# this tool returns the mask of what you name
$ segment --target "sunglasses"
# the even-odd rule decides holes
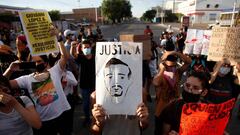
[[[190,83],[185,82],[184,85],[185,90],[187,90],[187,91],[192,93],[195,94],[201,94],[203,90],[200,88],[200,86],[190,84]]]

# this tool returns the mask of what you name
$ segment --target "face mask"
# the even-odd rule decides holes
[[[182,94],[183,100],[187,103],[197,103],[200,99],[200,94],[194,94],[189,92],[185,90],[183,90]]]
[[[36,71],[40,73],[44,71],[45,67],[44,63],[41,64],[37,65],[36,66]]]
[[[91,53],[91,48],[86,48],[84,49],[83,50],[83,54],[86,55],[90,55]]]
[[[221,74],[225,75],[229,73],[230,72],[230,68],[226,67],[221,67],[219,71]]]
[[[72,42],[73,41],[77,40],[76,39],[74,35],[71,37]]]
[[[174,87],[176,83],[176,79],[173,72],[170,72],[164,71],[164,77],[169,83],[172,87]]]

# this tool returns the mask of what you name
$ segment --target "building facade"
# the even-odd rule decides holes
[[[177,6],[176,11],[177,13],[181,13],[185,15],[186,16],[190,16],[190,22],[193,24],[204,24],[204,23],[208,24],[212,23],[216,23],[216,21],[220,19],[220,13],[227,10],[231,11],[233,10],[234,2],[237,0],[188,0],[186,1],[181,3]],[[235,5],[239,5],[240,4],[239,2]]]
[[[62,12],[61,15],[61,19],[64,20],[71,21],[76,23],[85,22],[92,23],[96,23],[100,22],[99,23],[103,21],[102,19],[103,19],[102,15],[101,10],[100,8],[82,8],[78,9],[73,9],[72,12]]]

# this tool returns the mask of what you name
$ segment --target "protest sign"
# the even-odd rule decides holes
[[[188,29],[187,34],[186,40],[185,41],[185,45],[184,54],[192,54],[193,52],[194,44],[196,41],[196,34],[197,30],[195,29]]]
[[[193,54],[197,54],[195,55],[201,54],[203,44],[202,43],[204,32],[204,30],[196,30],[196,40],[194,44],[193,50]]]
[[[53,27],[52,24],[51,20],[47,11],[39,10],[21,10],[23,11],[19,11],[19,14],[26,37],[27,38],[28,46],[33,57],[34,56],[39,55],[48,54],[52,52],[58,52],[58,49],[56,36],[51,36],[49,32],[51,27]]]
[[[102,105],[105,110],[106,110],[107,114],[120,114],[135,115],[136,110],[138,104],[142,102],[142,43],[124,42],[97,42],[96,51],[96,103]]]
[[[212,31],[210,30],[205,30],[204,33],[202,43],[202,48],[201,55],[208,55],[208,52],[210,40],[212,33]]]
[[[126,34],[121,34],[120,37],[120,41],[123,42],[141,42],[143,45],[143,59],[146,60],[150,60],[152,56],[151,45],[151,41],[150,36],[146,35],[142,35]]]
[[[208,60],[217,61],[221,60],[223,58],[227,58],[232,62],[240,62],[240,52],[239,54],[240,48],[240,28],[238,27],[214,27],[212,31],[212,36],[211,36],[209,49],[208,56]]]
[[[229,119],[231,112],[232,108],[234,107],[235,99],[231,99],[231,100],[225,102],[221,104],[215,104],[195,103],[188,103],[184,105],[182,110],[180,127],[179,134],[182,135],[223,135],[225,129]]]
[[[209,30],[204,30],[192,29],[188,29],[187,35],[185,43],[186,44],[185,47],[184,53],[187,54],[193,54],[197,55],[201,54],[202,55],[206,55],[208,54],[209,42],[209,41],[211,37],[211,31]]]

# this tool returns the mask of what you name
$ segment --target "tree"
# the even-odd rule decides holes
[[[52,10],[48,12],[50,17],[52,21],[55,21],[60,20],[60,11],[58,10]]]
[[[156,10],[148,10],[142,15],[141,20],[147,21],[151,21],[152,23],[152,21],[156,15]]]
[[[176,14],[173,14],[171,10],[166,10],[165,13],[166,22],[177,22],[178,20],[178,18]]]
[[[0,14],[1,21],[4,22],[9,23],[15,21],[20,21],[19,17],[16,16],[10,13],[4,13]]]
[[[123,0],[103,0],[102,5],[101,4],[103,15],[105,16],[109,19],[114,23],[116,22],[116,19],[119,23],[124,18],[128,18],[132,17],[131,7],[132,7],[129,1]]]

